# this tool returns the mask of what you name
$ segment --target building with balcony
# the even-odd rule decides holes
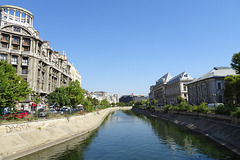
[[[225,83],[224,78],[231,75],[237,75],[235,71],[235,70],[232,69],[228,67],[214,67],[213,69],[199,78],[187,84],[188,89],[189,103],[198,105],[204,102],[209,103],[225,103],[224,90]]]
[[[39,94],[42,100],[41,103],[44,107],[47,104],[46,95],[55,90],[56,87],[67,86],[73,78],[71,74],[71,65],[68,61],[66,55],[59,52],[55,51],[50,47],[50,43],[47,41],[43,41],[39,36],[39,32],[33,28],[33,22],[34,18],[33,14],[29,11],[25,9],[16,6],[6,5],[2,5],[0,8],[0,35],[1,39],[0,44],[0,59],[6,60],[13,65],[14,68],[16,68],[17,74],[21,76],[29,83],[32,90]],[[27,106],[32,99],[31,96],[28,100],[22,102],[21,106]]]

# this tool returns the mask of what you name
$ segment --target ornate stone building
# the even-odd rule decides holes
[[[170,74],[168,73],[163,76],[158,80],[157,79],[156,84],[151,86],[150,89],[149,97],[150,101],[154,98],[157,100],[158,100],[158,105],[162,106],[168,104],[173,104],[173,105],[177,104],[177,97],[180,96],[186,100],[187,102],[188,100],[188,93],[186,84],[194,80],[193,79],[193,78],[189,76],[186,72],[183,72],[172,78]]]
[[[70,70],[71,70],[71,65],[68,61],[65,55],[63,55],[59,52],[53,51],[48,41],[43,41],[39,36],[39,32],[33,28],[33,22],[34,18],[33,14],[29,11],[25,9],[19,7],[8,5],[2,5],[0,8],[0,34],[1,38],[0,45],[0,59],[6,60],[13,65],[13,67],[17,69],[17,74],[21,76],[29,83],[31,88],[38,94],[40,95],[42,100],[41,104],[46,106],[46,95],[55,90],[56,87],[64,86],[68,85],[72,78]],[[30,96],[28,100],[21,104],[23,106],[27,106],[32,99]]]

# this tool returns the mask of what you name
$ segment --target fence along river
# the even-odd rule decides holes
[[[135,114],[131,110],[127,111],[117,111],[110,114],[99,128],[90,133],[55,146],[51,147],[21,158],[21,160],[44,159],[58,159],[62,160],[77,159],[81,160],[84,159],[112,160],[127,159],[135,159],[139,160],[146,159],[178,159],[182,160],[189,159],[218,159],[222,160],[231,159],[240,159],[239,156],[206,137],[164,121],[153,118]]]

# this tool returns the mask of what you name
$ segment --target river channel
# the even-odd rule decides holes
[[[90,133],[55,146],[51,147],[21,158],[20,160],[63,160],[131,160],[153,160],[151,159],[170,160],[174,159],[181,160],[204,159],[218,159],[222,160],[233,159],[240,159],[239,156],[211,140],[201,135],[177,126],[168,122],[149,117],[138,115],[129,110],[130,111],[117,111],[110,114],[98,129]]]

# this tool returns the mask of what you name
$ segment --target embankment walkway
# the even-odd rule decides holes
[[[84,115],[74,116],[66,118],[50,119],[34,121],[30,122],[0,124],[0,159],[13,159],[21,157],[43,149],[63,142],[71,139],[85,134],[95,129],[100,126],[104,119],[110,112],[118,110],[129,110],[133,107],[112,107],[114,108],[109,108],[96,112],[89,113]]]

